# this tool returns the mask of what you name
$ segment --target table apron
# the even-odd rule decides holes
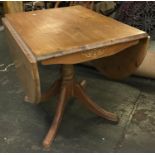
[[[78,52],[75,53],[62,56],[50,58],[50,59],[43,60],[40,62],[44,65],[57,64],[75,64],[84,62],[98,59],[104,57],[110,56],[119,52],[125,49],[135,45],[139,43],[139,40],[134,40],[136,41],[131,41],[129,42],[116,44],[111,46],[107,46],[100,48],[93,49],[84,51]]]

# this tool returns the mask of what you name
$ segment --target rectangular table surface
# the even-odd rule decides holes
[[[85,8],[81,6],[71,6],[73,7],[68,7],[51,9],[34,11],[9,14],[6,14],[6,18],[9,22],[12,27],[27,46],[36,58],[38,60],[45,60],[45,59],[64,55],[90,49],[106,46],[129,41],[140,39],[146,37],[147,33],[117,21],[113,19],[94,12],[94,11]]]

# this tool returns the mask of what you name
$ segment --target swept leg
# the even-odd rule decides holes
[[[59,93],[60,91],[60,94],[58,98],[58,101],[55,115],[51,126],[43,142],[43,146],[46,148],[50,146],[54,139],[57,131],[60,125],[62,119],[66,101],[68,98],[74,96],[80,100],[84,104],[93,112],[102,117],[106,119],[114,122],[118,122],[118,116],[113,113],[109,112],[105,110],[99,106],[94,102],[86,95],[83,87],[85,86],[85,81],[81,81],[80,84],[77,83],[74,75],[74,70],[73,65],[63,65],[62,68],[62,73],[61,80],[58,80],[48,92],[44,95],[43,99],[46,99],[50,97]]]
[[[50,145],[53,141],[55,137],[57,131],[62,119],[65,106],[66,98],[67,97],[66,94],[66,89],[67,88],[63,87],[58,100],[56,111],[54,118],[54,119],[50,128],[43,142],[43,146],[46,148],[50,146]]]
[[[109,112],[105,110],[99,106],[88,97],[85,93],[83,89],[80,85],[81,84],[76,83],[78,84],[75,84],[74,94],[75,96],[76,97],[84,104],[93,112],[97,114],[97,115],[102,117],[106,119],[114,122],[118,122],[118,118],[116,114]]]
[[[59,80],[55,81],[51,87],[44,93],[43,94],[41,100],[41,102],[47,101],[48,100],[53,96],[57,95],[60,89],[61,81],[62,80]]]

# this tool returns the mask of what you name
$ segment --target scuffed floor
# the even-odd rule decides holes
[[[111,81],[106,79],[96,71],[82,66],[76,66],[76,71],[79,79],[87,79],[87,86],[86,88],[88,93],[97,103],[111,111],[115,112],[120,116],[120,121],[118,125],[111,124],[90,112],[77,101],[75,99],[71,99],[66,108],[64,118],[55,140],[52,146],[49,150],[44,150],[41,145],[41,143],[49,127],[54,115],[55,100],[54,98],[50,101],[37,106],[24,102],[24,92],[17,78],[14,66],[9,54],[3,30],[0,34],[0,152],[155,152],[155,84],[155,80],[154,80],[132,76],[122,81]],[[59,66],[47,66],[49,67],[40,66],[40,72],[44,88],[50,85],[58,76],[58,70]]]

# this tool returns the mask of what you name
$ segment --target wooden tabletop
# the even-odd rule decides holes
[[[58,8],[53,9],[33,11],[29,12],[25,12],[9,14],[6,14],[6,18],[17,33],[23,41],[33,53],[37,60],[45,60],[45,59],[77,52],[79,51],[101,47],[115,44],[143,38],[147,37],[147,33],[127,25],[119,22],[113,19],[99,14],[92,11],[81,6],[74,6],[70,7]]]

